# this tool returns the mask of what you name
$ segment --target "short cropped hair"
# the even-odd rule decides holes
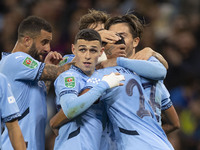
[[[89,9],[89,12],[81,17],[79,23],[79,30],[85,29],[89,27],[91,24],[95,23],[97,24],[99,22],[104,23],[108,20],[109,16],[108,14],[102,11],[98,11],[98,10],[91,9],[90,11]]]
[[[115,24],[122,23],[127,23],[131,32],[133,38],[139,37],[140,39],[142,36],[142,35],[144,27],[141,20],[136,16],[132,14],[125,14],[127,15],[113,17],[109,19],[108,20],[105,24],[105,29],[109,30],[110,26]]]
[[[22,37],[26,36],[30,36],[31,38],[35,38],[37,36],[41,33],[41,30],[44,30],[48,32],[52,33],[52,29],[51,25],[47,21],[42,18],[35,16],[30,16],[28,17],[21,22],[18,28],[18,39],[20,39]]]
[[[102,43],[100,35],[98,32],[92,29],[82,29],[84,30],[80,30],[77,34],[75,38],[74,44],[76,44],[79,39],[84,39],[82,40],[91,41],[98,40],[102,46]]]

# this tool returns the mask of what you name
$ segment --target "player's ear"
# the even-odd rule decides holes
[[[75,54],[75,46],[76,45],[72,44],[71,49],[72,53]]]
[[[140,39],[141,38],[137,37],[133,39],[133,46],[135,49],[138,45],[140,41]]]
[[[22,37],[24,38],[22,39],[25,47],[27,48],[32,46],[33,40],[31,37],[27,36],[24,36],[26,37]]]

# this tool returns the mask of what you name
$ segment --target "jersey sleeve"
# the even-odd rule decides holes
[[[27,80],[31,81],[35,80],[39,80],[40,77],[43,71],[45,64],[38,61],[33,58],[30,55],[23,53],[15,54],[14,55],[14,56],[9,58],[9,60],[7,60],[7,65],[11,68],[7,71],[10,71],[8,72],[14,75],[12,76],[16,79],[14,80]]]
[[[161,82],[159,82],[161,88],[162,94],[161,106],[161,110],[165,110],[169,108],[173,105],[171,99],[170,100],[170,95],[167,89],[163,83]]]
[[[70,63],[73,59],[73,58],[76,56],[72,54],[68,54],[63,56],[63,61],[62,59],[59,63],[60,66],[62,66],[67,63]]]
[[[17,118],[20,117],[19,110],[19,109],[16,102],[14,97],[13,96],[10,85],[9,85],[5,76],[1,74],[0,75],[0,92],[1,100],[0,98],[1,102],[1,111],[2,117],[1,115],[3,122],[7,122]]]
[[[78,96],[78,92],[81,90],[78,88],[80,83],[79,78],[74,76],[73,77],[65,74],[65,76],[64,76],[59,79],[58,80],[58,84],[55,86],[59,86],[59,90],[58,93],[56,92],[59,97],[59,102],[62,108],[64,113],[68,119],[72,119],[86,110],[96,101],[107,88],[109,88],[108,84],[104,81],[101,82],[86,93],[80,96]],[[64,81],[64,87],[60,87],[63,86],[62,82]],[[74,83],[71,82],[73,81]]]
[[[99,84],[99,87],[100,86],[102,85],[100,84],[99,83],[101,82],[104,75],[106,75],[110,73],[111,72],[105,72],[107,71],[101,69],[97,71],[88,79],[84,89],[91,89],[96,86]],[[100,99],[101,100],[103,100],[105,95],[108,94],[106,93],[112,89],[106,89],[108,90],[104,90],[104,92],[102,92]],[[116,88],[111,88],[114,89]]]
[[[139,75],[146,78],[154,80],[163,80],[166,76],[167,71],[163,64],[159,62],[156,58],[152,56],[148,61],[144,60],[137,60],[131,59],[120,57],[117,58],[117,65],[118,65],[122,67],[127,68],[133,71]]]
[[[70,94],[77,96],[78,96],[79,92],[79,79],[77,75],[71,73],[67,73],[65,72],[58,76],[59,77],[55,80],[54,85],[57,99],[56,101],[57,105],[60,105],[60,99],[63,95]]]

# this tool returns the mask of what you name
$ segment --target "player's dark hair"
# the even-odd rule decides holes
[[[35,38],[37,36],[41,33],[41,30],[44,30],[48,32],[52,33],[52,29],[51,25],[47,21],[42,18],[35,16],[30,16],[28,17],[21,22],[18,28],[18,39],[20,39],[22,37],[26,36],[30,36],[31,38]]]
[[[116,16],[109,19],[108,20],[105,24],[105,29],[107,29],[107,31],[110,27],[112,25],[120,23],[127,23],[128,25],[133,38],[139,37],[140,38],[141,38],[143,30],[143,28],[144,28],[142,23],[140,19],[136,16],[132,14],[125,14],[127,15],[120,16]]]
[[[94,10],[95,9],[90,9],[89,12],[81,17],[79,23],[79,30],[80,30],[88,28],[91,24],[95,24],[97,25],[100,21],[100,23],[104,23],[108,20],[109,16],[108,14],[102,11]]]
[[[92,41],[97,40],[101,43],[99,44],[102,44],[101,38],[98,32],[92,29],[82,29],[84,30],[80,30],[77,34],[75,38],[74,44],[76,44],[79,39],[82,39],[88,41]]]

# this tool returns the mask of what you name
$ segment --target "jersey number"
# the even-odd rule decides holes
[[[140,95],[139,99],[140,101],[139,106],[139,110],[137,111],[137,115],[141,118],[143,118],[145,116],[152,116],[150,112],[150,111],[145,109],[145,100],[144,95],[142,91],[142,89],[138,82],[134,79],[130,79],[132,80],[129,80],[126,86],[126,92],[128,96],[132,96],[133,94],[133,88],[136,86],[138,90]]]
[[[160,109],[161,109],[161,108],[160,104],[155,101],[155,98],[156,86],[154,83],[151,88],[150,99],[150,103],[152,107],[156,117],[156,118],[159,123],[159,116],[156,112],[156,107]]]

